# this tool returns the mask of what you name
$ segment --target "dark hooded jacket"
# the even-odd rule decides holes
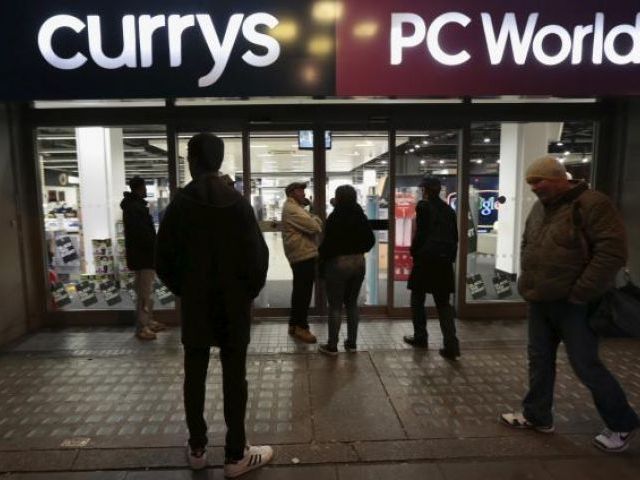
[[[319,248],[320,261],[323,262],[329,259],[337,256],[364,253],[368,252],[375,245],[375,237],[367,219],[360,205],[348,206],[337,206],[327,219],[324,238]]]
[[[127,266],[132,271],[154,268],[154,253],[156,237],[156,233],[153,221],[149,211],[147,202],[142,198],[130,192],[124,192],[124,197],[120,204],[123,214],[123,220],[125,239],[125,243]]]
[[[413,260],[413,265],[407,286],[410,290],[421,291],[443,295],[452,293],[455,289],[455,277],[453,267],[457,253],[458,236],[456,215],[452,208],[438,196],[418,202],[416,208],[416,231],[410,249]]]
[[[613,284],[617,272],[625,265],[627,250],[625,229],[620,216],[607,196],[591,189],[583,182],[574,182],[576,186],[549,204],[535,203],[527,218],[521,246],[521,271],[518,280],[518,288],[523,298],[532,302],[562,300],[584,303],[597,299]]]
[[[156,272],[168,288],[181,299],[182,341],[185,346],[200,347],[215,345],[246,345],[249,341],[251,301],[259,294],[265,283],[268,264],[268,250],[250,205],[243,197],[216,174],[207,174],[198,178],[179,191],[166,210],[158,232]]]

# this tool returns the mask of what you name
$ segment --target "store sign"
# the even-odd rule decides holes
[[[636,0],[568,0],[564,2],[545,0],[514,2],[510,0],[375,0],[303,0],[295,2],[212,0],[113,0],[109,2],[60,0],[22,0],[0,17],[0,99],[176,97],[181,96],[278,96],[311,95],[453,96],[521,94],[568,95],[640,94],[640,6]]]

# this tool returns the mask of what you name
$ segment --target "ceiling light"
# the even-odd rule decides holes
[[[439,159],[439,164],[444,164],[445,162],[445,160],[441,159],[440,161]]]
[[[560,163],[564,163],[565,161],[565,159],[564,158],[560,158],[558,159]]]
[[[387,163],[387,161],[386,160],[382,160],[381,159],[380,164],[386,165]]]
[[[568,150],[564,152],[564,155],[567,156],[571,154],[572,153]]]
[[[559,147],[561,147],[565,144],[563,142],[559,141],[555,144]]]
[[[423,140],[422,143],[424,145],[428,145],[429,143],[429,141],[427,140]]]
[[[426,163],[426,160],[422,159],[424,160],[420,160],[420,164],[423,165]]]
[[[582,163],[587,163],[589,162],[589,158],[587,157],[583,157],[582,159]]]
[[[484,143],[490,143],[491,141],[492,140],[488,137],[485,137],[483,140]]]

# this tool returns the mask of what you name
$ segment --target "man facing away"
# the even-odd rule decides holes
[[[522,412],[501,414],[501,422],[516,428],[530,428],[547,434],[554,431],[552,411],[557,349],[560,341],[564,342],[569,361],[575,373],[592,394],[596,407],[606,426],[593,440],[594,445],[604,451],[617,452],[625,450],[639,424],[638,417],[630,406],[620,385],[599,359],[598,340],[587,321],[588,303],[600,297],[608,287],[612,286],[617,272],[625,264],[627,251],[625,230],[620,217],[610,200],[604,195],[588,188],[587,183],[569,181],[564,166],[555,157],[547,156],[535,161],[527,170],[526,181],[538,198],[527,218],[521,246],[521,272],[518,282],[519,291],[528,303],[528,327],[529,391],[524,399]]]
[[[293,182],[284,189],[287,197],[282,210],[283,240],[285,254],[290,264],[293,274],[293,286],[291,298],[291,309],[288,334],[306,343],[316,343],[316,338],[310,331],[308,320],[308,312],[313,289],[318,251],[316,237],[321,233],[323,222],[319,217],[306,211],[304,207],[310,204],[309,200],[305,198],[305,189],[308,185],[304,182]]]
[[[441,182],[435,177],[426,175],[420,183],[423,193],[423,199],[416,205],[416,231],[409,250],[414,260],[407,287],[411,292],[411,306],[414,334],[402,337],[405,342],[415,347],[428,348],[428,337],[425,306],[426,294],[431,293],[437,308],[441,330],[443,335],[443,348],[439,350],[440,355],[449,360],[455,360],[461,355],[454,320],[454,310],[450,302],[450,296],[455,290],[455,278],[453,264],[456,260],[458,237],[456,215],[452,208],[440,198]]]
[[[200,133],[191,138],[188,144],[188,162],[193,181],[180,190],[167,208],[158,233],[157,273],[171,291],[181,299],[182,341],[184,348],[184,403],[189,436],[187,452],[192,469],[206,468],[207,423],[204,418],[205,388],[211,345],[220,347],[225,422],[227,426],[224,473],[226,477],[235,477],[266,464],[274,455],[270,446],[247,446],[244,424],[247,400],[246,361],[247,348],[250,338],[251,304],[264,285],[268,266],[268,250],[249,203],[229,185],[228,178],[218,175],[224,154],[224,142],[214,134]]]
[[[135,276],[134,286],[136,295],[136,336],[143,340],[152,340],[156,338],[156,332],[164,330],[165,326],[161,323],[153,320],[153,284],[155,279],[154,260],[156,233],[153,221],[146,200],[147,193],[145,180],[138,176],[134,176],[129,182],[130,192],[124,192],[124,197],[120,204],[123,214],[123,220],[125,239],[126,260],[128,269],[134,272]]]

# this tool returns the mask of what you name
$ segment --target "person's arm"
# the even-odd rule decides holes
[[[168,205],[159,228],[156,243],[156,255],[155,264],[156,274],[167,287],[174,295],[181,296],[181,291],[180,278],[179,274],[180,250],[179,234],[180,230],[178,209],[175,200]]]
[[[296,208],[288,208],[286,217],[283,220],[291,226],[296,229],[310,235],[322,233],[322,221],[317,215],[310,214],[300,207]]]
[[[426,239],[426,232],[428,220],[428,211],[426,203],[421,201],[416,205],[416,230],[415,230],[410,249],[411,257],[416,257],[419,253]]]
[[[627,244],[625,228],[620,216],[609,199],[603,198],[600,202],[593,206],[587,211],[582,210],[583,224],[583,232],[589,245],[591,256],[590,260],[570,292],[569,301],[575,303],[585,303],[593,300],[604,293],[612,284],[618,271],[625,265],[627,257]]]
[[[249,295],[251,299],[256,298],[265,285],[269,261],[269,251],[257,221],[253,210],[249,203],[243,200],[241,203],[241,213],[243,220],[243,226],[240,240],[243,246],[242,250],[244,257],[240,260],[246,268],[242,274],[247,285]]]

